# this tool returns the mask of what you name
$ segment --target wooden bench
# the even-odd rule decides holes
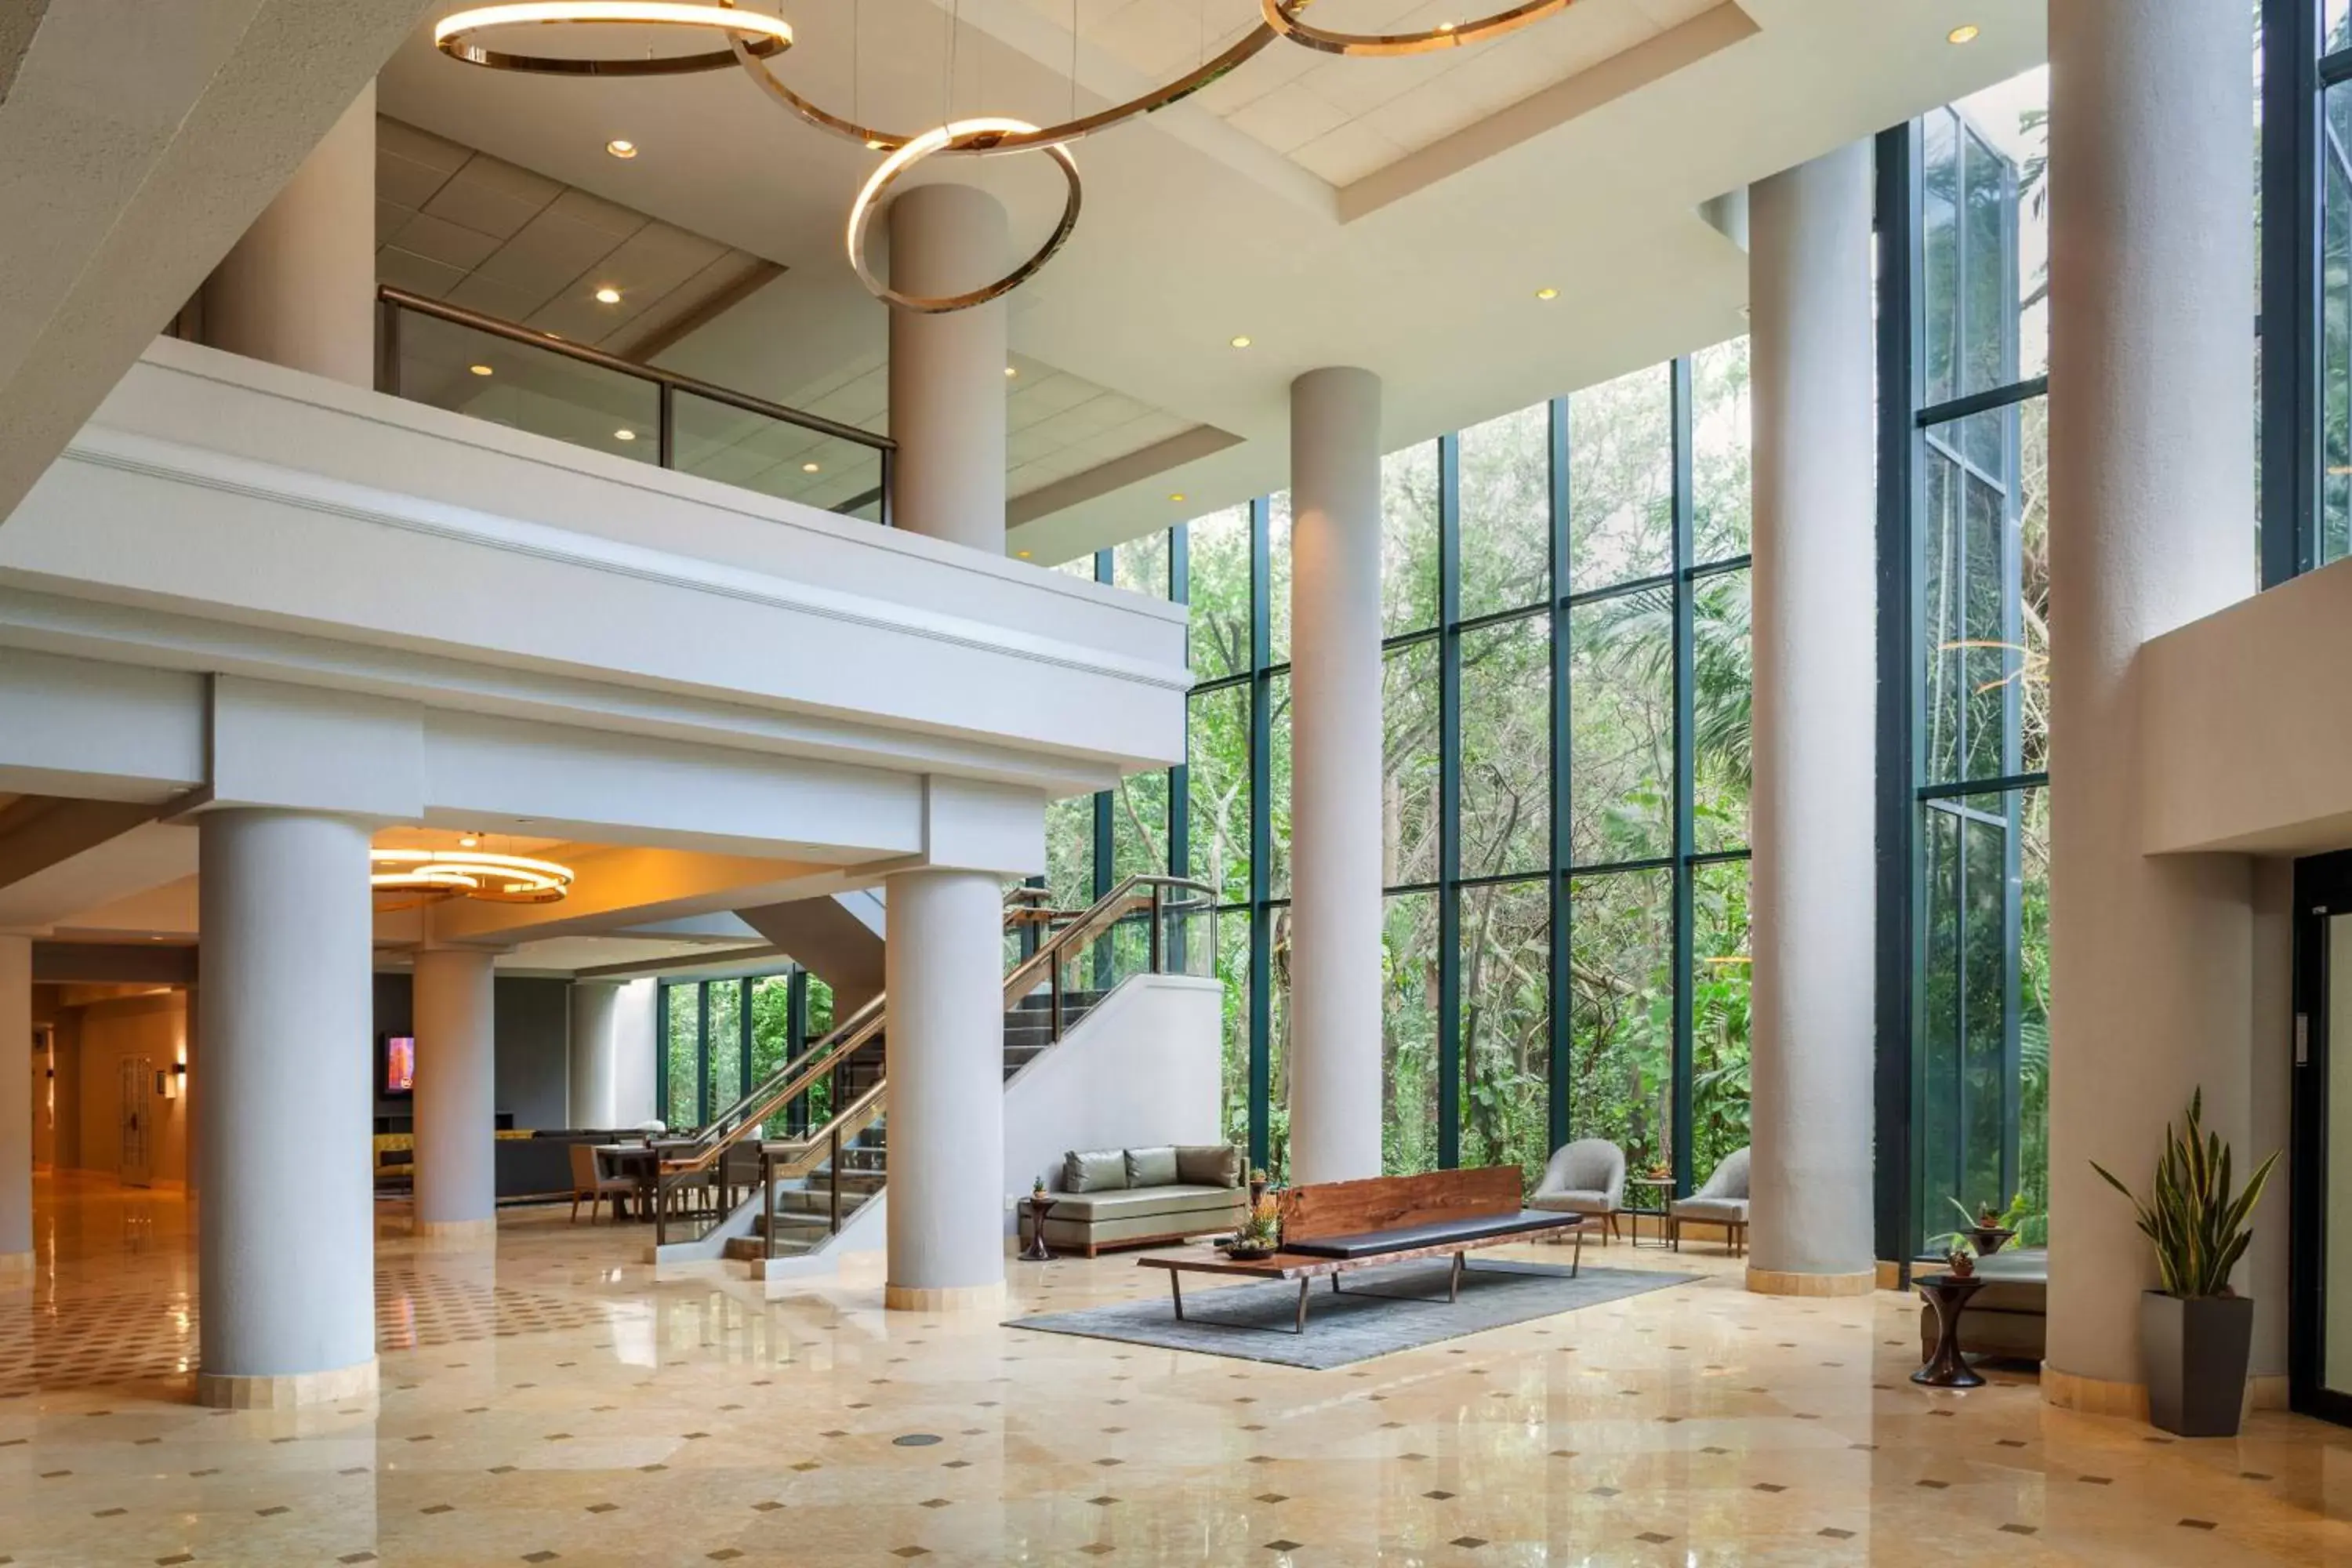
[[[1305,1332],[1308,1290],[1314,1277],[1329,1278],[1334,1293],[1343,1293],[1339,1276],[1358,1269],[1416,1258],[1451,1257],[1446,1301],[1457,1301],[1468,1250],[1566,1233],[1576,1241],[1570,1277],[1580,1269],[1581,1245],[1591,1216],[1522,1208],[1520,1171],[1510,1166],[1435,1172],[1423,1175],[1378,1178],[1295,1187],[1279,1194],[1282,1249],[1263,1259],[1234,1259],[1207,1247],[1145,1258],[1139,1265],[1168,1270],[1176,1320],[1185,1321],[1180,1275],[1186,1271],[1298,1281],[1299,1292],[1293,1332]]]

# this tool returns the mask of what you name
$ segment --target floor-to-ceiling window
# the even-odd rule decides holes
[[[790,966],[772,973],[659,983],[656,1027],[660,1116],[671,1129],[689,1129],[707,1123],[830,1030],[833,1021],[830,988],[806,971]],[[796,1105],[789,1112],[797,1124],[805,1121],[807,1108]]]
[[[2262,93],[2260,312],[2264,347],[2261,363],[2263,576],[2266,587],[2352,553],[2352,10],[2341,0],[2258,0]]]
[[[2037,68],[1881,137],[1882,644],[1881,884],[1880,1255],[1906,1258],[1958,1220],[1952,1204],[2004,1205],[2021,1194],[2040,1240],[2047,1192],[2048,813],[2047,179],[2048,71]]]
[[[1748,458],[1746,344],[1740,340],[1392,454],[1383,462],[1384,798],[1383,1159],[1390,1171],[1515,1163],[1533,1180],[1552,1149],[1573,1135],[1616,1139],[1637,1170],[1665,1170],[1686,1185],[1748,1140]],[[1288,503],[1276,493],[1079,563],[1097,579],[1190,602],[1194,687],[1186,767],[1052,809],[1048,879],[1058,903],[1080,902],[1130,872],[1170,863],[1217,889],[1225,1008],[1224,1108],[1228,1131],[1278,1173],[1286,1155],[1289,784]]]

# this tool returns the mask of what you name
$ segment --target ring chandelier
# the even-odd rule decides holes
[[[575,876],[570,867],[551,861],[472,849],[441,851],[396,848],[372,848],[370,883],[381,908],[400,909],[461,897],[502,903],[536,904],[557,902],[566,897]]]
[[[1574,0],[1531,0],[1475,20],[1405,34],[1350,34],[1322,30],[1300,19],[1311,0],[1261,0],[1262,24],[1192,70],[1128,101],[1045,127],[998,115],[951,120],[916,132],[871,126],[833,113],[777,80],[766,63],[793,47],[793,31],[782,19],[736,7],[735,0],[519,0],[458,11],[436,25],[435,46],[454,59],[500,70],[579,76],[677,75],[739,66],[773,100],[808,124],[887,154],[852,204],[844,237],[848,262],[862,284],[876,297],[897,308],[927,314],[960,310],[999,298],[1034,276],[1064,244],[1075,226],[1081,205],[1081,182],[1068,143],[1180,102],[1212,84],[1280,37],[1328,55],[1394,58],[1457,48],[1503,36],[1564,11]],[[915,163],[940,154],[987,155],[1041,150],[1053,158],[1065,176],[1067,193],[1060,219],[1044,246],[1013,269],[987,286],[951,296],[911,296],[893,289],[874,275],[864,259],[866,235],[882,197]],[[477,41],[486,31],[525,25],[668,26],[725,36],[728,47],[678,55],[550,56],[495,50]]]

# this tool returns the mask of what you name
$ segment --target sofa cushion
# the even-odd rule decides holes
[[[1457,1241],[1478,1240],[1521,1232],[1557,1227],[1563,1222],[1558,1215],[1528,1211],[1430,1222],[1365,1233],[1303,1240],[1284,1240],[1283,1251],[1312,1257],[1354,1258]]]
[[[1595,1190],[1577,1190],[1570,1189],[1539,1194],[1527,1200],[1528,1208],[1551,1212],[1601,1215],[1615,1212],[1618,1206],[1605,1192]]]
[[[1095,1193],[1122,1190],[1128,1186],[1125,1152],[1120,1150],[1073,1152],[1066,1152],[1062,1184],[1064,1192],[1073,1194]]]
[[[1173,1185],[1180,1181],[1177,1151],[1171,1145],[1125,1150],[1127,1185],[1131,1188]]]
[[[1138,1215],[1097,1221],[1077,1221],[1048,1215],[1045,1226],[1045,1238],[1051,1246],[1099,1247],[1137,1241],[1229,1233],[1242,1223],[1244,1200],[1229,1188],[1223,1193],[1228,1202],[1223,1207],[1192,1210],[1174,1214]]]
[[[1177,1146],[1175,1152],[1177,1165],[1176,1180],[1181,1184],[1237,1189],[1242,1185],[1242,1161],[1240,1149],[1229,1144],[1211,1146]]]
[[[1057,1194],[1048,1213],[1049,1218],[1080,1222],[1097,1222],[1131,1217],[1225,1210],[1235,1205],[1236,1194],[1234,1189],[1180,1184],[1065,1195]]]
[[[1670,1213],[1677,1219],[1701,1223],[1744,1224],[1748,1221],[1748,1201],[1745,1199],[1688,1197],[1672,1203]]]

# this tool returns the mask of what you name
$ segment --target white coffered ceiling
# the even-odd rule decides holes
[[[1279,39],[1193,100],[1078,144],[1086,210],[1068,247],[1013,300],[1014,546],[1052,561],[1286,482],[1288,382],[1318,364],[1360,363],[1383,376],[1385,440],[1400,446],[1736,334],[1744,328],[1745,253],[1700,210],[1724,193],[2039,62],[2045,42],[2039,0],[1579,0],[1559,15],[1488,45],[1404,60],[1337,59]],[[840,252],[842,217],[877,154],[801,124],[734,74],[625,80],[522,78],[467,68],[436,55],[422,28],[382,75],[382,107],[401,121],[786,270],[660,355],[658,363],[787,404],[857,408],[850,423],[880,422],[886,311],[859,289]],[[783,0],[800,41],[774,67],[780,79],[839,110],[900,132],[984,110],[1044,122],[1130,96],[1212,53],[1251,24],[1249,0]],[[1020,244],[1049,228],[1060,189],[1043,159],[941,160],[933,176],[979,182],[1006,204]],[[1369,32],[1462,19],[1443,0],[1316,0],[1313,19],[1329,28]],[[1075,398],[1083,434],[1022,418],[1022,397]],[[618,135],[643,149],[625,163],[602,152]],[[1966,48],[1944,40],[1963,21],[1982,28]]]

